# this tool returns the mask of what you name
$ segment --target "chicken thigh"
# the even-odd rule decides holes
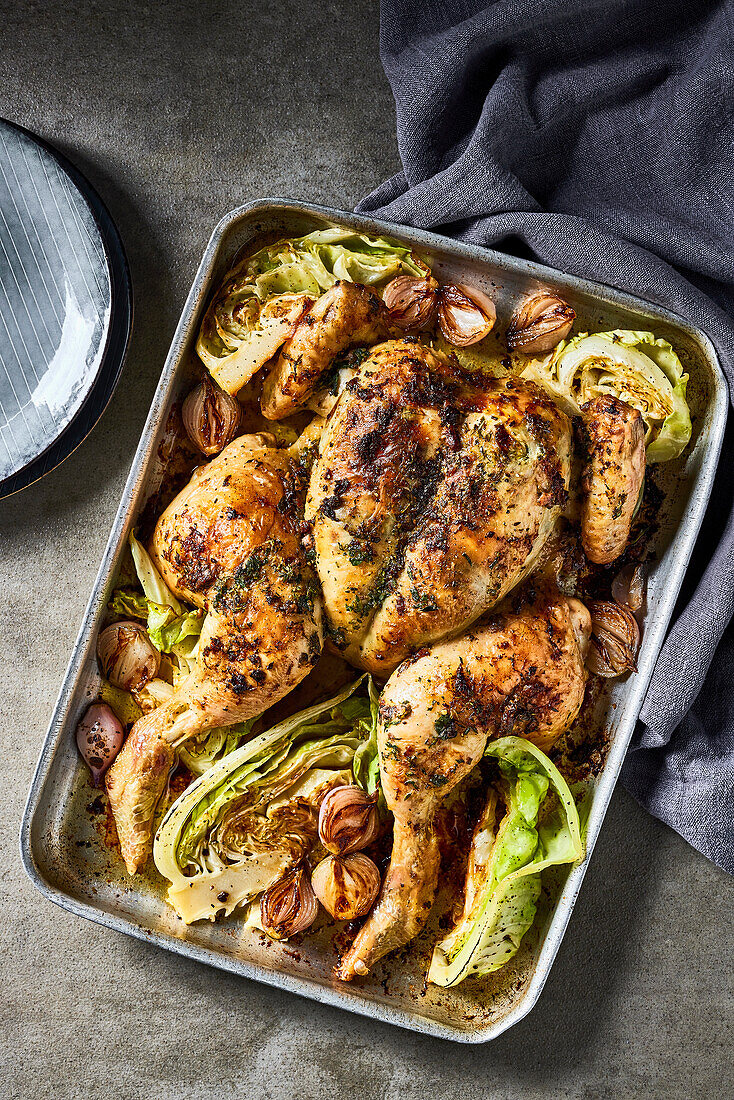
[[[153,815],[174,761],[174,746],[188,737],[258,715],[285,695],[306,676],[318,659],[322,647],[321,606],[314,577],[303,559],[297,510],[287,494],[291,488],[290,453],[270,447],[261,435],[236,438],[215,460],[197,470],[190,482],[159,519],[152,542],[153,558],[173,592],[207,611],[194,670],[179,685],[172,699],[136,722],[122,750],[107,775],[106,784],[127,868],[131,874],[143,867],[149,853]]]
[[[514,378],[495,379],[481,373],[465,374],[452,362],[415,341],[405,339],[376,346],[341,396],[322,435],[320,455],[312,473],[305,514],[312,524],[317,566],[332,638],[352,664],[386,677],[412,650],[463,629],[498,602],[527,576],[552,532],[565,501],[570,477],[571,428],[568,418],[533,384]]]
[[[392,675],[382,693],[379,710],[378,742],[382,788],[395,822],[392,856],[378,902],[335,973],[342,981],[366,974],[378,959],[412,939],[423,928],[434,902],[440,861],[434,822],[439,807],[482,758],[487,739],[510,734],[521,735],[546,751],[573,722],[584,697],[585,678],[583,649],[588,640],[588,615],[582,606],[552,591],[530,595],[526,602],[512,596],[498,612],[458,638],[444,642],[405,661]]]

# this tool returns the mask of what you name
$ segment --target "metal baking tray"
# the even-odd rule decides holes
[[[422,1033],[463,1042],[488,1042],[525,1016],[538,999],[566,927],[634,729],[709,498],[726,420],[727,390],[713,346],[705,335],[666,310],[611,289],[529,262],[430,233],[300,202],[267,199],[238,208],[222,218],[210,239],[181,316],[130,473],[33,780],[22,824],[20,849],[27,872],[42,895],[75,914],[225,970]],[[330,223],[398,238],[428,256],[442,279],[471,282],[489,291],[496,300],[500,333],[517,300],[538,286],[558,288],[578,312],[578,329],[650,328],[676,345],[689,373],[694,432],[687,454],[664,470],[664,495],[638,673],[604,693],[594,721],[603,722],[608,748],[603,768],[591,783],[585,862],[546,877],[537,921],[512,963],[489,977],[447,990],[425,985],[424,977],[437,931],[435,917],[413,946],[380,963],[368,979],[344,986],[330,977],[340,943],[338,926],[326,926],[296,945],[273,943],[235,919],[186,927],[164,902],[164,881],[154,872],[131,879],[99,836],[106,822],[76,751],[73,731],[82,712],[99,688],[94,644],[132,523],[162,475],[167,450],[162,444],[171,407],[187,391],[196,372],[194,346],[199,323],[211,293],[242,251],[277,236],[302,234]]]

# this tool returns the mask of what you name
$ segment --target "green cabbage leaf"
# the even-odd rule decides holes
[[[523,377],[533,380],[552,395],[570,415],[579,415],[583,403],[605,394],[615,396],[640,411],[646,432],[646,458],[649,463],[663,462],[676,458],[689,442],[692,428],[689,408],[686,399],[688,375],[684,374],[681,362],[671,345],[648,331],[616,330],[589,335],[583,332],[567,342],[561,342],[548,357],[531,361],[522,373]]]
[[[523,738],[508,736],[490,742],[484,754],[498,762],[506,811],[498,826],[496,814],[497,795],[492,789],[485,812],[475,832],[470,855],[464,911],[455,928],[435,947],[428,980],[440,986],[453,986],[470,976],[487,974],[502,967],[515,955],[526,932],[532,926],[541,889],[541,873],[546,867],[579,861],[585,855],[578,812],[572,793],[555,766],[543,752]],[[546,815],[544,803],[549,791],[555,795],[552,809]]]
[[[246,721],[224,727],[215,728],[188,740],[178,747],[179,760],[196,776],[202,775],[224,757],[231,753],[252,736],[252,730],[258,718],[254,717]]]
[[[262,248],[239,263],[227,276],[204,316],[196,344],[197,353],[219,385],[233,395],[275,354],[288,337],[304,308],[341,279],[376,286],[399,274],[425,275],[427,268],[408,248],[388,238],[371,236],[338,227],[313,232],[298,238],[283,239]]]
[[[109,606],[111,612],[122,617],[139,619],[145,622],[148,634],[154,646],[162,652],[176,655],[183,663],[183,672],[189,671],[191,662],[195,659],[195,650],[204,620],[204,610],[185,608],[169,589],[143,546],[131,532],[130,547],[137,575],[142,591],[128,588],[119,588],[114,591]]]
[[[367,793],[371,795],[380,787],[380,776],[377,737],[379,693],[371,676],[367,680],[370,711],[369,718],[364,719],[362,723],[366,737],[355,753],[353,764],[354,781]]]
[[[294,820],[292,809],[297,800],[312,800],[325,786],[351,781],[354,755],[365,735],[364,723],[370,719],[370,700],[355,693],[364,680],[363,676],[332,698],[300,712],[259,735],[215,762],[171,806],[157,831],[153,851],[156,867],[169,882],[168,901],[186,923],[205,918],[214,920],[219,912],[229,913],[267,888],[304,855],[316,839],[313,830]]]

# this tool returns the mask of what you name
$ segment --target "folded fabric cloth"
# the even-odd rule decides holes
[[[396,100],[398,141],[403,169],[357,207],[397,223],[440,230],[463,240],[502,248],[659,302],[703,329],[715,344],[731,388],[734,377],[734,159],[734,4],[663,0],[566,0],[561,4],[526,0],[423,0],[381,0],[381,56]],[[643,805],[719,865],[734,873],[734,634],[726,630],[734,611],[734,433],[728,430],[711,503],[675,619],[661,653],[623,773],[624,784]]]

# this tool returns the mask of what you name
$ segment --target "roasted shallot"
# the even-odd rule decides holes
[[[342,855],[365,848],[375,840],[380,830],[380,826],[376,795],[369,796],[358,786],[349,784],[333,788],[328,792],[321,805],[319,815],[319,836],[325,847],[334,854]]]
[[[394,323],[407,332],[428,330],[433,326],[437,307],[437,295],[438,285],[432,277],[420,278],[409,276],[397,276],[386,286],[384,294],[384,302]]]
[[[455,346],[464,347],[478,342],[486,337],[494,325],[496,318],[496,311],[493,301],[481,291],[464,285],[447,285],[441,287],[438,308],[438,320],[441,333],[447,341]]]
[[[153,645],[145,629],[139,623],[124,621],[107,626],[99,635],[97,645],[97,652],[101,667],[105,676],[113,685],[126,691],[139,691],[151,680],[157,676],[162,656]]]
[[[182,419],[187,435],[196,448],[207,456],[213,456],[221,452],[236,436],[241,422],[241,407],[237,399],[221,389],[207,377],[185,399],[182,410]]]
[[[454,346],[464,347],[478,342],[488,335],[496,321],[496,310],[493,300],[482,291],[469,286],[449,284],[441,286],[430,276],[419,278],[408,276],[398,276],[387,285],[384,292],[384,300],[393,322],[406,331],[422,331],[432,328],[436,318],[443,337]]]
[[[77,726],[76,735],[76,742],[80,753],[91,771],[94,786],[100,786],[100,781],[122,747],[125,737],[123,727],[108,704],[96,703],[89,707]]]
[[[606,678],[614,678],[637,669],[636,660],[640,639],[640,631],[639,626],[631,610],[615,601],[598,600],[588,602],[587,606],[592,618],[592,635],[587,660],[590,671]]]
[[[260,904],[260,913],[262,926],[273,938],[284,939],[309,928],[318,915],[318,904],[304,865],[298,864],[277,881],[263,894]]]
[[[375,863],[362,852],[341,856],[330,856],[319,863],[312,874],[312,885],[315,895],[327,911],[337,920],[352,920],[364,916],[371,908],[379,892],[381,880],[380,873]]]
[[[548,353],[569,335],[575,319],[575,312],[565,300],[552,292],[541,292],[530,297],[521,303],[513,316],[507,331],[507,344],[510,351],[518,351],[530,355],[539,355]]]

